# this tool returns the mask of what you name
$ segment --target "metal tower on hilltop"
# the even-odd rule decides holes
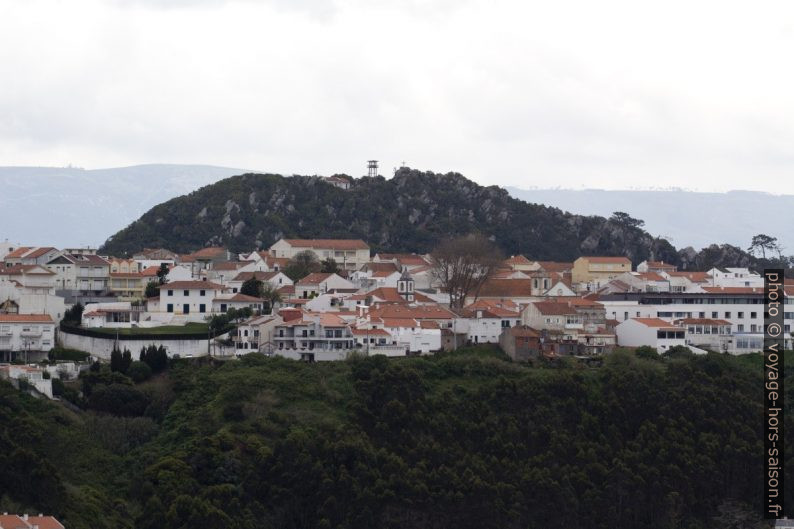
[[[376,160],[369,160],[368,163],[368,176],[371,177],[377,177],[378,175],[378,161]]]

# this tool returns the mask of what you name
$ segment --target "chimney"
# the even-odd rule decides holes
[[[28,515],[26,512],[24,515],[23,513],[22,519],[25,521],[29,520],[28,519]]]

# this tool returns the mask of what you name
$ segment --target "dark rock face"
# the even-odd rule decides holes
[[[429,251],[443,238],[479,231],[496,242],[506,254],[523,254],[534,259],[570,261],[582,255],[625,255],[636,264],[646,259],[661,260],[691,268],[713,263],[726,266],[746,266],[752,259],[739,249],[725,245],[709,247],[705,256],[688,249],[678,251],[666,240],[652,236],[637,226],[597,216],[581,216],[512,198],[507,191],[496,186],[481,186],[457,173],[439,174],[402,168],[389,180],[382,177],[354,179],[349,190],[339,189],[316,177],[300,176],[286,177],[270,174],[246,174],[229,178],[156,206],[128,227],[109,238],[101,251],[116,255],[134,252],[144,247],[166,247],[183,253],[210,245],[224,245],[237,252],[268,246],[281,237],[363,238],[376,251]]]

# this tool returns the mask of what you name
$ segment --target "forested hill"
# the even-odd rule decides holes
[[[477,231],[490,235],[506,254],[523,254],[532,258],[548,260],[572,260],[581,255],[625,255],[637,263],[649,258],[693,267],[713,265],[749,265],[752,259],[740,249],[728,246],[712,247],[708,254],[676,250],[671,244],[646,232],[630,218],[624,219],[577,215],[512,198],[506,190],[495,186],[483,187],[456,173],[438,174],[403,168],[390,179],[384,177],[352,179],[350,190],[339,189],[316,177],[246,174],[225,179],[189,194],[157,205],[132,224],[108,239],[101,251],[113,255],[129,254],[145,247],[165,247],[184,253],[208,245],[223,245],[237,251],[266,248],[281,237],[363,238],[377,251],[430,251],[439,240],[449,236]]]
[[[481,349],[394,360],[379,356],[316,365],[252,354],[236,362],[177,361],[159,376],[137,384],[105,367],[82,378],[83,391],[91,389],[86,411],[71,412],[60,404],[33,399],[0,380],[0,511],[52,512],[70,529],[266,529],[270,528],[555,529],[756,529],[770,526],[761,520],[763,440],[762,423],[763,359],[760,355],[644,358],[621,352],[606,357],[604,367],[583,369],[570,364],[515,364],[496,349]],[[791,475],[793,459],[788,458],[785,469]],[[785,502],[794,501],[789,487]]]

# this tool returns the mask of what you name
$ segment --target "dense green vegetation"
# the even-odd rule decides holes
[[[391,359],[375,357],[325,364],[308,364],[253,355],[223,364],[177,361],[164,372],[138,385],[104,367],[93,368],[86,412],[77,413],[21,394],[0,383],[0,510],[53,511],[68,521],[67,527],[206,528],[490,528],[751,528],[760,526],[762,377],[761,356],[642,357],[621,351],[609,357],[602,368],[586,368],[572,364],[513,364],[497,349],[480,348],[430,357]]]
[[[430,251],[441,238],[480,230],[491,237],[508,254],[523,253],[537,258],[568,260],[584,254],[630,255],[637,263],[650,256],[670,262],[678,260],[675,249],[664,240],[650,236],[639,227],[621,220],[572,215],[553,208],[531,204],[510,197],[503,188],[480,186],[458,174],[433,174],[403,168],[390,180],[381,177],[356,179],[350,190],[346,191],[324,183],[319,178],[248,174],[226,179],[185,196],[170,200],[153,208],[128,227],[111,237],[102,248],[101,252],[117,255],[139,251],[142,247],[165,247],[183,253],[208,245],[225,245],[238,252],[269,246],[281,236],[334,238],[357,237],[366,240],[376,251]]]
[[[362,238],[376,251],[409,252],[429,252],[444,238],[480,231],[491,238],[506,255],[523,254],[533,259],[570,261],[582,255],[625,255],[637,263],[649,258],[676,264],[686,269],[705,270],[714,266],[789,267],[789,259],[757,258],[740,248],[726,244],[712,245],[697,252],[691,249],[678,251],[665,239],[653,236],[643,230],[644,222],[619,212],[609,218],[576,215],[513,198],[505,190],[495,186],[483,187],[456,173],[440,174],[400,168],[392,179],[365,177],[353,180],[350,190],[343,190],[322,182],[319,178],[302,176],[286,177],[270,174],[249,174],[228,178],[154,207],[131,225],[109,238],[100,252],[119,256],[136,252],[145,247],[165,247],[180,252],[189,252],[208,245],[223,245],[236,252],[268,247],[281,237]],[[321,269],[330,270],[335,264],[320,263]]]

